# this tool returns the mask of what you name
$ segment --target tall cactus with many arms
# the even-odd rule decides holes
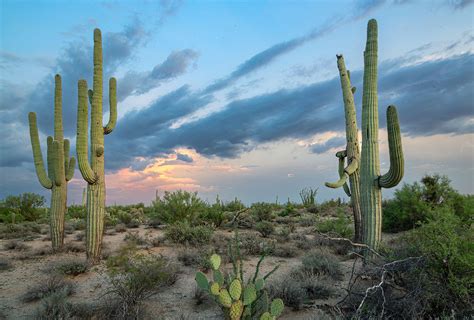
[[[55,82],[54,109],[54,138],[48,135],[47,142],[47,173],[44,167],[43,159],[40,144],[36,116],[35,112],[30,112],[28,116],[29,118],[30,135],[36,172],[40,183],[44,188],[52,190],[50,209],[50,229],[52,245],[54,251],[58,251],[62,248],[64,241],[64,221],[67,204],[67,182],[71,180],[73,176],[75,167],[75,157],[69,158],[69,153],[70,145],[68,139],[64,139],[62,117],[62,96],[61,79],[60,75],[55,75]]]
[[[360,167],[360,210],[362,217],[362,241],[371,248],[376,250],[381,239],[382,211],[381,202],[381,188],[390,188],[396,186],[403,178],[404,164],[400,131],[397,112],[395,106],[389,106],[387,110],[387,128],[389,144],[390,162],[390,168],[388,172],[381,176],[380,171],[378,137],[378,108],[377,85],[377,52],[378,48],[377,37],[377,21],[373,19],[368,22],[366,47],[364,53],[364,68],[362,114],[362,149],[360,163],[352,161],[340,174],[342,179],[335,183],[327,183],[327,187],[339,187],[344,185],[349,178],[357,177],[357,168]],[[343,92],[346,111],[346,134],[348,122],[355,121],[355,111],[353,118],[348,112],[347,107],[350,103],[350,99],[346,101],[348,87],[343,85]],[[354,195],[351,182],[351,189],[353,201]],[[349,133],[348,135],[348,149],[349,147]],[[343,65],[343,61],[337,65]],[[341,73],[341,84],[343,78]]]
[[[87,92],[87,81],[79,80],[78,87],[77,148],[76,146],[80,172],[88,184],[87,189],[87,212],[86,235],[86,251],[89,262],[96,263],[100,258],[104,224],[105,208],[105,187],[104,164],[104,135],[111,133],[115,127],[117,116],[116,87],[116,81],[114,77],[109,80],[109,90],[110,118],[108,124],[103,128],[102,100],[103,98],[103,92],[102,88],[103,82],[102,45],[101,34],[100,29],[94,29],[94,42],[93,63],[94,67],[93,80],[93,89]],[[91,105],[91,120],[90,163],[87,149],[88,145],[88,95]]]

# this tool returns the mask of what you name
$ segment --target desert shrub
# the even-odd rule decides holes
[[[117,224],[115,227],[115,231],[118,233],[126,232],[127,231],[127,227],[124,224],[120,223],[121,224]]]
[[[201,214],[199,218],[199,220],[200,220],[206,224],[210,224],[214,227],[220,227],[223,223],[225,220],[225,216],[222,202],[220,200],[218,196],[215,203],[210,206],[207,207]]]
[[[66,319],[74,319],[73,305],[67,301],[68,292],[64,290],[58,290],[51,293],[42,300],[39,308],[35,312],[33,318],[37,320]]]
[[[88,264],[84,261],[74,261],[70,260],[72,261],[66,261],[55,264],[51,267],[52,270],[60,274],[67,275],[76,276],[80,274],[85,273],[88,271]]]
[[[69,220],[68,223],[71,224],[75,231],[76,230],[85,230],[86,228],[86,220],[84,219],[73,218]]]
[[[140,235],[138,232],[127,232],[127,233],[124,238],[124,241],[129,242],[131,242],[139,246],[146,245],[148,244],[148,240]]]
[[[314,215],[305,214],[300,217],[299,218],[298,222],[300,226],[304,227],[308,227],[316,225],[315,224],[318,220],[316,216]]]
[[[0,238],[5,239],[27,238],[28,237],[35,236],[41,232],[41,226],[34,222],[25,222],[17,224],[0,224]]]
[[[268,255],[272,253],[275,247],[275,241],[271,239],[262,239],[252,234],[242,234],[238,236],[239,246],[242,254],[255,256],[256,255]]]
[[[68,296],[74,293],[74,285],[71,283],[65,280],[60,276],[54,275],[32,287],[28,289],[26,293],[21,296],[21,300],[24,302],[31,302],[39,300],[44,298],[54,293],[61,292]]]
[[[121,248],[116,256],[109,257],[106,262],[110,286],[106,293],[115,301],[114,308],[110,310],[107,318],[122,319],[135,319],[141,314],[143,301],[148,298],[156,294],[162,289],[176,283],[178,269],[162,256],[147,256],[138,254],[135,247],[129,245]]]
[[[343,274],[341,264],[337,258],[330,254],[316,251],[311,251],[305,255],[302,259],[302,263],[301,268],[302,274],[309,275],[327,275],[336,280],[343,280]]]
[[[266,238],[274,232],[274,227],[272,223],[268,221],[259,221],[255,226],[255,230],[257,230],[262,236]]]
[[[302,203],[306,208],[313,206],[315,206],[316,202],[316,197],[318,190],[318,188],[314,189],[310,188],[303,188],[299,193]]]
[[[319,213],[326,216],[327,215],[331,216],[336,215],[339,208],[344,209],[348,207],[341,199],[342,198],[338,198],[336,199],[332,199],[322,202],[319,206]]]
[[[316,231],[323,233],[328,233],[337,236],[345,238],[352,238],[354,232],[353,225],[349,216],[345,214],[342,210],[338,210],[338,214],[336,218],[331,218],[324,220],[321,219],[316,222]]]
[[[206,271],[211,268],[209,261],[211,254],[204,250],[200,250],[186,249],[186,250],[179,252],[177,258],[181,262],[182,262],[184,266],[188,266],[198,268],[199,270]]]
[[[75,241],[79,241],[80,242],[84,241],[85,237],[85,232],[80,232],[76,234],[75,237]]]
[[[32,193],[24,193],[17,196],[8,196],[4,199],[0,201],[0,216],[1,222],[8,223],[13,223],[23,221],[36,221],[46,217],[48,211],[41,207],[43,207],[45,203],[45,198],[40,195]]]
[[[85,220],[86,218],[86,210],[85,206],[79,205],[72,205],[67,208],[66,219],[70,219]]]
[[[186,222],[178,222],[168,226],[165,231],[165,235],[166,239],[176,243],[184,244],[199,245],[208,244],[212,237],[214,230],[207,226],[192,226]]]
[[[317,277],[313,276],[308,276],[302,277],[297,274],[293,273],[288,277],[282,278],[269,284],[269,289],[271,297],[276,297],[281,298],[286,306],[290,307],[294,310],[299,310],[303,308],[309,308],[313,306],[314,300],[319,299],[326,299],[334,295],[335,291],[328,286]]]
[[[15,240],[10,240],[4,244],[4,248],[5,250],[18,251],[25,251],[29,249],[30,247],[23,242],[22,242]]]
[[[287,203],[286,203],[281,211],[279,211],[278,215],[281,217],[286,217],[294,215],[297,212],[294,204],[288,199]]]
[[[285,243],[281,243],[283,244],[276,245],[273,249],[270,254],[273,256],[285,258],[290,258],[298,256],[299,253],[298,248],[291,244]]]
[[[222,207],[223,211],[228,212],[236,212],[244,209],[247,207],[236,197],[235,199],[222,205]]]
[[[474,293],[474,245],[474,235],[472,231],[472,223],[465,223],[451,209],[444,207],[435,211],[426,223],[406,236],[405,241],[406,250],[405,254],[423,256],[426,260],[426,269],[422,271],[429,275],[425,284],[428,303],[434,312],[449,312],[450,306],[457,307],[465,306]]]
[[[263,221],[267,220],[267,221],[272,219],[272,215],[273,205],[269,203],[260,202],[252,204],[251,208],[251,212],[254,217],[255,217],[257,221]]]
[[[404,184],[402,188],[395,191],[394,198],[383,202],[383,216],[382,223],[383,231],[390,232],[396,232],[413,229],[420,223],[425,222],[430,218],[433,212],[442,207],[451,208],[457,216],[464,220],[468,219],[474,215],[474,196],[465,196],[461,195],[450,186],[450,181],[446,176],[434,175],[431,176],[427,175],[422,178],[421,183],[416,182],[412,184]]]
[[[165,237],[163,236],[156,236],[149,240],[150,243],[152,247],[158,247],[164,243]]]
[[[158,197],[154,200],[152,205],[153,209],[152,218],[156,218],[163,222],[168,223],[182,222],[186,221],[193,224],[197,221],[198,217],[205,211],[207,206],[205,202],[198,197],[197,192],[192,193],[187,191],[180,190],[173,192],[166,191],[163,198]]]

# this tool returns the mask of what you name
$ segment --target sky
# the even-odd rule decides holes
[[[367,20],[377,18],[379,29],[379,75],[380,153],[382,174],[389,169],[388,146],[384,111],[391,103],[398,107],[405,158],[405,176],[401,183],[413,183],[426,174],[438,173],[449,176],[454,187],[464,194],[474,194],[474,0],[417,1],[413,0],[330,0],[188,1],[85,1],[2,0],[0,4],[0,136],[0,199],[12,194],[35,191],[49,199],[50,191],[41,187],[36,176],[30,142],[27,115],[31,110],[37,113],[43,156],[46,151],[46,137],[53,134],[53,108],[54,74],[62,75],[64,132],[71,141],[71,154],[75,156],[77,101],[77,80],[83,79],[92,84],[92,48],[94,27],[102,30],[104,54],[104,93],[108,92],[108,78],[117,77],[118,103],[118,122],[114,131],[105,137],[107,204],[151,203],[156,194],[179,189],[198,192],[202,198],[212,202],[217,195],[226,202],[237,197],[248,204],[259,201],[299,201],[299,191],[307,187],[318,188],[317,202],[339,197],[347,200],[343,191],[325,188],[324,182],[338,180],[336,152],[345,148],[343,101],[336,62],[336,54],[343,54],[353,82],[359,127],[361,119],[363,60]],[[69,186],[69,203],[80,203],[85,182],[77,168]],[[108,98],[104,95],[104,123],[108,122]],[[383,197],[392,197],[395,189],[383,189]]]

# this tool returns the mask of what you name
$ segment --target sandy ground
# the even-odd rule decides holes
[[[20,302],[20,297],[32,286],[43,281],[49,277],[48,266],[56,262],[69,259],[73,260],[85,259],[85,253],[62,253],[54,255],[47,255],[31,258],[33,252],[43,249],[48,250],[50,245],[50,241],[45,241],[46,236],[42,235],[41,239],[25,242],[30,248],[25,251],[8,251],[3,249],[4,245],[8,240],[0,240],[0,258],[7,258],[13,265],[12,269],[0,272],[0,311],[9,319],[31,319],[35,310],[41,302],[26,303]],[[209,300],[198,306],[193,298],[196,286],[194,278],[196,269],[191,267],[186,267],[177,261],[180,269],[179,279],[173,286],[152,297],[145,303],[150,319],[180,319],[181,314],[186,319],[222,319],[222,315],[218,306]],[[108,285],[104,264],[93,267],[89,272],[67,279],[76,284],[76,292],[69,298],[71,302],[91,302],[98,301],[104,294]],[[287,307],[281,319],[320,319],[321,313],[317,306],[334,304],[341,299],[345,292],[343,288],[347,286],[353,264],[353,260],[342,261],[345,277],[343,281],[331,283],[338,295],[328,300],[316,301],[313,307],[299,312],[293,312]],[[279,269],[272,275],[271,279],[278,279],[286,276],[301,263],[301,257],[287,258],[267,257],[264,262],[262,272],[268,272],[276,265],[280,265]],[[150,253],[163,255],[175,260],[178,253],[182,249],[175,245],[166,244],[147,249]],[[118,249],[124,242],[125,233],[117,233],[112,235],[106,234],[104,238],[105,250],[112,252]],[[140,228],[128,230],[133,231],[138,231],[142,236],[155,237],[164,235],[161,230]],[[253,257],[244,262],[247,269],[254,270],[259,257]],[[75,238],[76,234],[82,231],[77,231],[66,236],[66,243],[80,244]],[[217,231],[229,236],[233,234],[226,231]]]

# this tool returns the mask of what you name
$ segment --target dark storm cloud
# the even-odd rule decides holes
[[[119,93],[119,102],[132,94],[143,94],[160,85],[161,82],[173,79],[183,74],[188,70],[189,66],[196,62],[198,55],[196,51],[189,49],[183,49],[185,50],[174,51],[169,55],[165,61],[155,66],[151,71],[139,73],[133,72],[129,72],[121,79],[119,79],[120,88]]]
[[[201,155],[235,158],[243,152],[251,150],[261,143],[290,138],[306,138],[318,133],[344,130],[343,110],[339,79],[335,79],[287,90],[279,90],[275,92],[231,102],[220,111],[175,129],[169,128],[170,119],[176,118],[179,110],[190,111],[200,102],[205,105],[207,101],[201,101],[186,88],[182,88],[164,99],[157,101],[150,107],[133,113],[118,124],[122,134],[112,138],[123,142],[126,136],[129,149],[110,148],[110,157],[116,159],[115,167],[130,165],[130,156],[153,157],[159,154],[171,153],[175,147],[192,147]],[[397,105],[403,134],[413,136],[428,136],[441,133],[450,134],[460,134],[474,131],[471,120],[473,116],[473,54],[465,54],[446,59],[426,62],[413,66],[399,67],[405,63],[405,59],[401,59],[398,69],[392,60],[388,68],[380,68],[379,87],[380,126],[385,128],[385,109],[390,104]],[[356,98],[359,126],[361,120],[360,111],[362,71],[353,71],[352,76],[354,85],[358,87]],[[336,138],[318,146],[313,146],[312,151],[322,152],[341,143]]]
[[[331,149],[340,147],[345,146],[347,140],[343,137],[333,137],[324,142],[312,144],[310,147],[310,151],[317,154],[325,153],[327,151]]]

